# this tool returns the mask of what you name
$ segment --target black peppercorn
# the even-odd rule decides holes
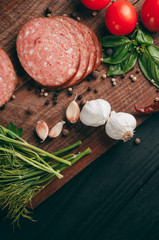
[[[76,98],[79,100],[83,99],[82,98],[82,95],[80,95]]]
[[[90,86],[89,88],[88,86],[87,91],[90,92],[92,88]]]
[[[48,99],[45,103],[46,106],[49,105],[49,104],[50,103]]]

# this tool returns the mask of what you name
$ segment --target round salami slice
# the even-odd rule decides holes
[[[40,84],[47,87],[53,87],[61,85],[68,81],[68,80],[75,75],[78,69],[80,59],[80,55],[79,48],[73,34],[71,34],[68,28],[62,23],[54,18],[34,18],[25,24],[20,31],[17,38],[17,51],[19,59],[22,65],[28,74],[35,80]]]
[[[3,49],[0,48],[0,107],[7,103],[13,94],[15,90],[16,86],[18,82],[15,71],[14,70],[13,66],[11,62],[11,61],[8,56]]]
[[[74,34],[76,40],[80,50],[80,62],[78,70],[74,77],[72,78],[68,81],[62,86],[63,88],[69,86],[73,85],[78,81],[81,79],[82,79],[86,72],[89,62],[90,55],[89,50],[87,46],[86,42],[84,38],[84,36],[77,26],[76,27],[73,20],[73,23],[71,18],[62,16],[59,16],[55,18],[60,21],[66,25],[69,29],[72,34]]]

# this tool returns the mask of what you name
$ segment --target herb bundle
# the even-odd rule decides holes
[[[107,36],[103,37],[101,41],[103,49],[103,62],[108,63],[109,65],[107,76],[118,75],[124,74],[132,69],[138,60],[139,65],[143,73],[147,79],[151,81],[152,84],[159,88],[159,47],[153,45],[153,41],[152,37],[148,33],[143,30],[141,26],[136,28],[134,32],[129,38],[124,36]],[[111,47],[113,51],[111,55],[107,55],[107,49]]]
[[[66,152],[71,150],[81,144],[81,141],[52,154],[49,153],[26,142],[25,140],[20,137],[22,130],[18,130],[18,134],[14,134],[17,130],[14,128],[14,132],[0,125],[0,206],[3,208],[7,208],[8,210],[7,218],[11,219],[13,224],[16,223],[19,225],[19,221],[21,216],[32,220],[29,214],[30,213],[27,207],[31,202],[32,198],[34,197],[48,185],[55,177],[62,178],[63,176],[61,172],[84,156],[91,152],[90,148],[88,148],[83,152],[76,154],[71,153],[61,157],[60,156]],[[13,124],[12,127],[13,130]]]

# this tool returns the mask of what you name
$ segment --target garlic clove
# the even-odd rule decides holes
[[[80,116],[80,109],[78,104],[77,104],[75,100],[73,100],[69,105],[66,110],[66,116],[67,120],[71,123],[76,123],[78,120]]]
[[[97,99],[95,100],[87,101],[85,105],[84,105],[80,114],[80,119],[83,124],[87,126],[97,127],[105,124],[105,123],[108,119],[111,111],[111,107],[109,103],[103,99]]]
[[[55,126],[53,126],[49,132],[49,137],[51,138],[55,138],[59,136],[62,131],[63,127],[63,125],[66,123],[63,121],[58,122]]]
[[[47,123],[43,121],[38,121],[36,127],[36,132],[39,138],[43,141],[45,141],[46,137],[47,138],[49,130],[48,127]]]
[[[136,124],[136,119],[132,115],[127,113],[121,112],[115,113],[117,112],[113,111],[112,110],[111,115],[106,124],[105,129],[108,136],[116,140],[122,140],[125,142],[129,140],[133,137],[134,131],[135,127],[136,129],[137,122]]]

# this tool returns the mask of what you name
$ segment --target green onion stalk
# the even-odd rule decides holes
[[[32,199],[45,188],[46,188],[55,177],[58,177],[59,179],[63,178],[62,171],[66,169],[77,161],[91,152],[90,148],[88,148],[84,151],[78,154],[70,153],[66,155],[63,154],[77,147],[81,144],[81,140],[65,148],[51,154],[35,146],[30,144],[20,137],[13,132],[7,129],[0,125],[0,208],[7,208],[8,212],[6,217],[10,219],[14,225],[15,224],[20,225],[20,218],[23,217],[33,220],[28,209],[28,205],[32,206],[31,205]],[[13,139],[9,136],[13,136],[17,139]]]

